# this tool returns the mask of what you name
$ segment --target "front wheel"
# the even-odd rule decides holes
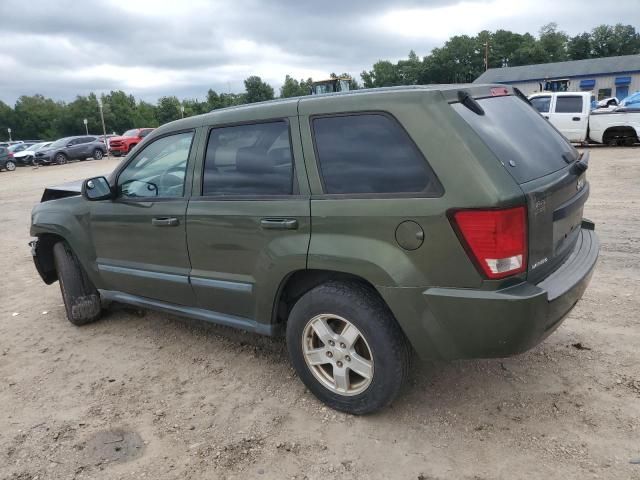
[[[96,148],[93,153],[92,157],[96,160],[100,160],[103,158],[103,154],[104,155],[102,150],[98,148]]]
[[[59,165],[63,165],[67,163],[67,156],[63,153],[58,153],[55,157],[55,162]]]
[[[329,282],[313,289],[301,297],[292,309],[287,325],[287,343],[290,359],[299,376],[312,393],[330,407],[350,414],[364,414],[373,412],[387,406],[398,394],[408,374],[410,355],[410,348],[404,335],[390,311],[374,290],[367,286],[356,282]]]
[[[58,242],[53,246],[54,262],[68,320],[75,325],[80,326],[97,320],[101,314],[101,304],[99,294],[71,249],[65,242]]]

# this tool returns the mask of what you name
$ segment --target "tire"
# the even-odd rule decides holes
[[[295,304],[288,318],[286,337],[290,360],[302,381],[315,396],[331,408],[355,415],[371,413],[383,408],[392,402],[405,382],[409,371],[411,350],[407,340],[389,309],[376,292],[366,285],[356,282],[341,282],[333,281],[314,288],[302,296]],[[324,325],[329,327],[329,334],[323,342],[317,333]],[[338,376],[349,380],[340,382],[348,388],[340,389]],[[353,333],[355,328],[358,336],[345,334],[346,328]],[[366,375],[361,375],[350,368],[355,367]],[[347,372],[343,377],[334,373]]]
[[[15,171],[16,167],[16,163],[14,161],[10,160],[9,160],[5,162],[5,167],[7,171]]]
[[[56,269],[68,320],[73,324],[79,326],[95,321],[101,316],[101,305],[99,293],[91,282],[75,255],[65,242],[58,242],[53,246],[54,264]]]
[[[59,165],[63,165],[67,163],[68,159],[66,155],[63,153],[61,152],[55,155],[55,163]]]
[[[92,156],[94,160],[100,160],[103,158],[104,154],[102,150],[98,148],[96,148],[93,152]]]
[[[35,167],[36,167],[40,165],[38,161],[34,156],[31,161],[31,165]]]

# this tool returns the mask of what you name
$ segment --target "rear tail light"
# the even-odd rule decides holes
[[[526,271],[527,265],[527,219],[525,206],[507,209],[465,210],[460,210],[453,213],[453,222],[470,256],[489,279],[499,279]]]
[[[8,158],[14,158],[14,156],[13,152],[8,152]]]

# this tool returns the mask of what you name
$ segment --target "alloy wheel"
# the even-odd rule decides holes
[[[372,382],[374,371],[374,365],[372,352],[365,338],[357,327],[346,319],[337,315],[329,314],[321,314],[312,318],[305,327],[302,337],[302,348],[305,361],[313,375],[324,387],[337,394],[345,396],[357,395],[365,391]]]

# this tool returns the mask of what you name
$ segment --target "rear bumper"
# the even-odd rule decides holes
[[[498,291],[446,288],[430,288],[426,290],[394,288],[381,288],[381,293],[391,308],[417,353],[424,358],[440,358],[447,359],[504,357],[524,352],[541,342],[557,328],[582,296],[591,278],[599,252],[599,242],[594,230],[583,228],[573,251],[564,263],[554,272],[538,284],[524,282]]]

